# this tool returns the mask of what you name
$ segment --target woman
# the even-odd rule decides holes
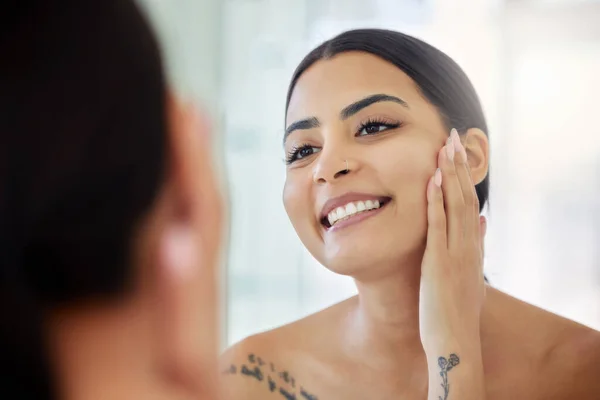
[[[600,395],[599,379],[600,339],[598,332],[519,301],[484,284],[482,272],[482,244],[486,220],[478,215],[488,199],[488,150],[487,127],[477,95],[463,71],[444,53],[410,36],[384,30],[365,29],[346,32],[313,49],[296,69],[288,93],[284,145],[287,156],[287,176],[283,196],[285,208],[300,239],[318,261],[336,273],[354,277],[359,295],[291,324],[247,338],[224,354],[225,386],[231,399],[276,398],[301,399],[562,399],[597,399]]]
[[[185,106],[168,93],[159,51],[153,33],[135,5],[130,0],[47,0],[10,3],[4,7],[5,23],[1,24],[0,93],[0,311],[1,397],[19,399],[215,399],[213,383],[216,358],[215,270],[221,233],[221,204],[212,174],[207,129],[190,106]]]

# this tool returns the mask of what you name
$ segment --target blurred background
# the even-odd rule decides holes
[[[304,55],[317,44],[345,30],[360,27],[385,27],[414,35],[445,51],[467,71],[481,98],[490,128],[491,156],[491,195],[486,253],[486,274],[494,286],[524,300],[600,330],[600,163],[600,12],[599,0],[160,0],[139,0],[148,10],[162,41],[172,82],[189,98],[199,100],[213,115],[218,128],[217,143],[231,204],[231,235],[225,282],[225,341],[228,345],[249,335],[298,319],[356,293],[351,279],[335,275],[318,264],[302,246],[285,214],[281,199],[285,170],[281,140],[284,129],[285,94],[291,74]]]

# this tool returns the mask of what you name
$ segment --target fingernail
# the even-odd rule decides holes
[[[450,136],[445,147],[447,156],[451,162],[452,160],[453,162],[454,158],[455,150],[453,141]]]
[[[461,157],[464,163],[467,161],[467,156],[466,151],[461,141],[457,131],[454,127],[451,131],[451,132],[450,136],[453,142],[455,149],[455,151],[461,154]]]
[[[442,180],[442,176],[440,168],[437,168],[434,175],[434,182],[436,186],[441,187]]]
[[[164,260],[167,264],[166,267],[170,269],[174,274],[181,278],[189,277],[194,269],[197,256],[196,242],[194,242],[194,234],[190,228],[182,225],[171,227],[165,232],[164,245]]]

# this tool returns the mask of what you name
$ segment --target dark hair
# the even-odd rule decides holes
[[[391,63],[408,75],[416,84],[425,98],[438,109],[449,133],[451,128],[456,128],[460,134],[471,128],[479,128],[487,135],[488,129],[480,102],[473,86],[464,72],[450,57],[427,43],[408,35],[393,31],[378,29],[358,29],[345,32],[323,43],[309,53],[301,62],[294,73],[289,87],[286,102],[286,113],[295,86],[301,75],[317,61],[332,58],[341,53],[355,51],[370,53]],[[489,174],[476,187],[481,211],[488,200],[489,190]]]
[[[132,280],[130,245],[134,231],[150,208],[162,183],[166,161],[166,88],[158,45],[143,15],[131,0],[9,0],[0,29],[0,198],[0,316],[1,390],[15,398],[54,398],[56,394],[47,355],[44,318],[47,312],[58,306],[93,298],[126,294]]]

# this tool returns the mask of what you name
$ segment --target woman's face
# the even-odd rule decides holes
[[[426,232],[426,184],[437,168],[437,154],[449,135],[437,111],[420,93],[414,82],[397,67],[369,53],[347,52],[328,60],[318,61],[302,74],[292,94],[287,115],[284,145],[288,162],[286,182],[283,195],[284,205],[294,227],[303,243],[318,261],[335,272],[365,279],[406,261],[418,259],[422,254]]]

